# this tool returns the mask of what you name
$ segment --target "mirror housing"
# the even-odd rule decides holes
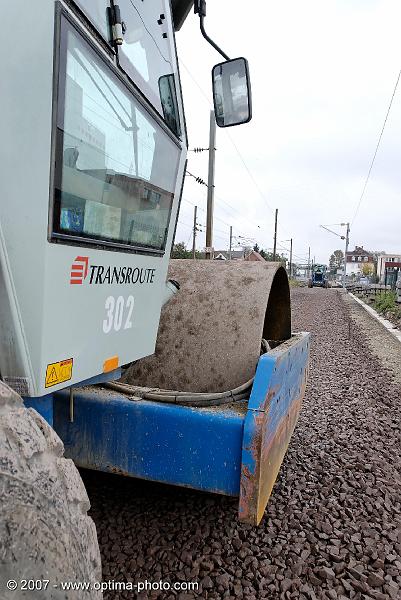
[[[226,127],[233,126],[249,122],[252,117],[252,108],[250,83],[248,63],[245,58],[241,57],[220,63],[214,66],[212,72],[213,94],[214,107],[216,123],[219,127]]]

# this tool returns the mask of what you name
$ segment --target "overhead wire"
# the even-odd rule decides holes
[[[191,225],[188,223],[179,219],[178,222],[180,224],[191,229],[193,232],[193,224]],[[213,227],[213,232],[219,233],[223,235],[229,235],[229,234],[228,230],[227,232],[214,228]],[[182,200],[193,206],[197,206],[185,198],[182,199]],[[225,240],[227,238],[222,238],[219,236],[215,236],[216,238]],[[198,226],[203,228],[205,225],[197,223]],[[206,212],[205,210],[200,207],[198,207],[198,209],[204,211],[202,212]],[[203,229],[199,229],[197,230],[203,233],[204,231]],[[187,245],[189,241],[190,240],[188,240]]]
[[[187,203],[193,206],[198,206],[198,210],[202,210],[201,211],[206,213],[206,210],[203,208],[197,205],[186,198],[183,197],[182,200]],[[213,219],[214,219],[218,220],[229,227],[232,225],[215,214],[213,215]]]
[[[246,220],[252,227],[255,227],[260,229],[260,225],[256,223],[255,223],[248,218],[243,216],[239,211],[239,210],[234,207],[224,200],[217,194],[215,193],[214,195],[218,201],[226,205],[229,209],[230,210],[237,213],[242,220]]]
[[[208,187],[208,185],[201,177],[197,176],[196,176],[187,170],[186,169],[185,173],[195,179],[197,183],[198,183],[207,187]]]
[[[193,229],[193,225],[191,225],[187,223],[182,221],[183,220],[178,220],[178,223],[184,226],[189,227],[192,229]]]
[[[277,243],[277,248],[281,249],[279,250],[284,250],[290,253],[291,251],[291,250],[281,245],[282,244]],[[302,257],[298,255],[293,252],[292,255],[294,257],[299,259],[300,260],[305,260],[305,257]]]
[[[243,215],[234,207],[224,200],[218,195],[214,191],[214,197],[220,202],[221,202],[227,206],[229,210],[234,211],[232,212],[237,212],[241,219],[244,219]],[[208,187],[208,185],[201,177],[197,176],[192,173],[187,169],[186,174],[190,176],[194,179],[196,180],[196,182],[205,186]],[[254,226],[260,229],[260,225],[257,224],[250,221],[249,219],[245,218],[251,225],[252,227]]]
[[[270,211],[274,214],[275,210],[268,202],[265,196],[248,166],[239,149],[229,132],[225,130],[222,130],[227,137],[231,143],[240,159],[241,163],[245,169],[259,194],[266,205]],[[210,107],[209,98],[204,91],[192,74],[186,65],[180,59],[180,62],[189,76],[195,84],[200,91],[202,95],[207,101]],[[284,232],[289,235],[290,235],[288,231],[283,227]]]
[[[189,235],[187,241],[186,245],[185,243],[185,248],[187,248],[187,246],[188,246],[191,239],[193,235],[193,230],[192,230]]]
[[[229,132],[224,132],[230,141],[240,159],[240,160],[248,174],[256,189],[268,208],[274,214],[276,210],[272,208],[268,202],[264,194],[261,190],[257,182],[246,163],[241,153]]]
[[[397,89],[401,76],[401,69],[400,69],[391,97],[386,114],[380,133],[373,156],[363,188],[353,217],[351,222],[351,226],[353,224],[358,213],[364,197],[365,193],[375,161],[379,148],[383,135],[387,122],[388,118],[393,102]]]

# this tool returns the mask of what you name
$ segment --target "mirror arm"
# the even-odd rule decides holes
[[[208,36],[205,30],[204,23],[204,19],[206,15],[206,0],[195,0],[194,9],[195,14],[199,14],[200,20],[200,28],[202,35],[206,40],[218,53],[222,55],[224,59],[228,61],[230,59],[226,53]]]
[[[204,17],[200,15],[200,29],[203,36],[209,43],[211,45],[222,55],[225,60],[230,60],[229,56],[220,48],[219,47],[207,34],[204,27]]]

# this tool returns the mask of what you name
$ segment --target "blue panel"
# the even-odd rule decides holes
[[[116,473],[230,495],[239,495],[242,443],[244,416],[233,411],[225,409],[197,409],[140,400],[132,401],[117,393],[98,389],[78,390],[74,392],[74,423],[69,423],[69,395],[64,390],[55,394],[54,427],[64,442],[67,456],[73,459],[79,466]]]
[[[35,409],[53,428],[53,394],[48,394],[41,397],[24,397],[23,400],[26,407]]]
[[[307,377],[309,353],[309,334],[303,333],[295,335],[289,340],[262,356],[259,361],[248,407],[244,429],[239,515],[241,520],[255,525],[260,522],[299,415]]]
[[[34,408],[53,428],[53,392],[41,397],[24,397],[23,399],[24,403],[27,408]],[[108,373],[103,373],[93,377],[83,382],[82,382],[71,387],[79,387],[93,384],[97,384],[119,379],[122,372],[121,368],[118,368]],[[67,387],[70,389],[71,385]]]

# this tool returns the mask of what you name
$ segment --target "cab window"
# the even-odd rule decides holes
[[[174,80],[174,75],[176,71],[175,58],[171,52],[174,47],[174,40],[170,39],[170,32],[167,19],[170,14],[169,3],[165,0],[153,0],[149,3],[142,0],[119,0],[121,14],[125,27],[122,45],[118,47],[118,60],[121,67],[135,83],[157,111],[165,118],[167,124],[176,135],[180,137],[179,117]]]
[[[111,36],[109,19],[110,9],[110,4],[109,0],[75,0],[77,5],[107,42],[111,42]]]
[[[53,236],[90,242],[120,245],[127,247],[159,252],[164,250],[166,241],[180,154],[180,147],[149,114],[91,46],[82,38],[80,33],[63,16],[60,43],[60,66],[58,98],[55,181],[53,215]]]

